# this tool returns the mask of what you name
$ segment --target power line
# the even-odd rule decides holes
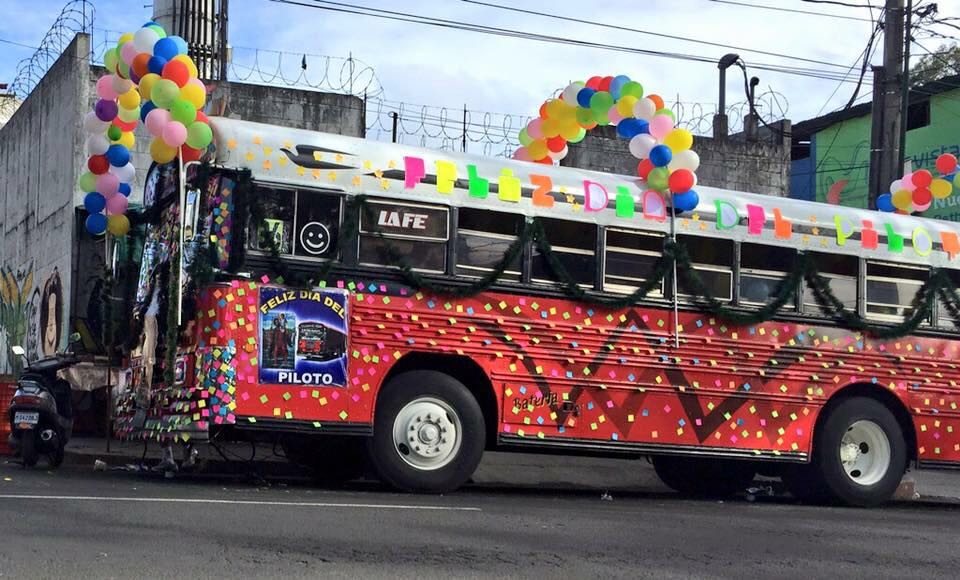
[[[871,19],[859,17],[831,14],[811,11],[748,3],[731,0],[706,0],[708,1],[723,4],[760,9],[788,13],[793,13],[817,16],[839,19],[866,22],[872,22]]]
[[[818,4],[834,5],[853,8],[880,9],[884,7],[878,6],[867,4],[856,4],[834,0],[800,0],[803,2]]]
[[[659,51],[586,41],[564,37],[546,35],[457,21],[424,16],[323,0],[302,1],[290,0],[268,0],[272,2],[328,11],[438,27],[548,43],[568,45],[619,52],[715,64],[716,58],[699,55]],[[840,80],[842,76],[839,71],[835,73],[816,69],[762,63],[751,65],[756,69],[798,76],[831,80]]]
[[[623,26],[548,13],[477,0],[459,0],[462,2],[507,11],[564,21],[641,34],[698,44],[760,54],[782,58],[841,68],[843,65],[825,61],[800,57],[792,55],[749,48],[661,33]]]

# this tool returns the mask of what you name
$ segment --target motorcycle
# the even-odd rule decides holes
[[[58,372],[80,362],[71,350],[73,344],[79,340],[79,335],[75,333],[66,352],[31,362],[26,361],[24,349],[20,346],[11,347],[14,354],[23,358],[26,364],[20,377],[8,413],[11,427],[10,444],[20,457],[24,467],[32,467],[36,465],[41,454],[48,456],[50,467],[58,467],[63,461],[65,447],[71,436],[73,424],[72,388],[69,382],[58,377]]]

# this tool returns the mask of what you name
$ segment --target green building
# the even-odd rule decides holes
[[[855,207],[867,207],[870,164],[871,102],[796,124],[793,128],[790,197],[811,200]],[[941,153],[951,153],[960,157],[960,74],[931,82],[911,90],[907,118],[906,160],[911,161],[914,169],[928,169],[935,174],[934,163]],[[955,193],[946,199],[935,199],[932,206],[924,213],[924,217],[960,221],[960,194]]]

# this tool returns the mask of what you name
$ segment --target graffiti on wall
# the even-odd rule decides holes
[[[40,338],[40,353],[44,356],[51,356],[55,355],[60,345],[61,337],[63,333],[63,289],[59,273],[55,267],[53,272],[44,283],[39,306],[39,323],[38,327]]]
[[[28,332],[33,315],[33,306],[31,298],[34,281],[34,274],[32,265],[24,269],[15,270],[0,266],[0,334],[5,346],[0,371],[18,373],[22,364],[20,358],[12,352],[11,347],[17,345],[25,346]]]

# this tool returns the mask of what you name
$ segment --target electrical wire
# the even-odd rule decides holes
[[[770,6],[730,0],[706,0],[708,1],[723,4],[746,7],[788,13],[793,13],[817,16],[839,19],[866,22],[871,22],[871,19],[859,17],[831,14],[795,9],[774,6]]]

